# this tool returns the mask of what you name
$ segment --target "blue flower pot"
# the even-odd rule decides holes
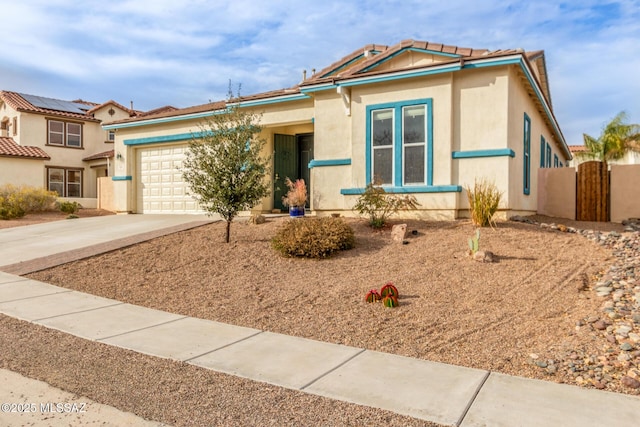
[[[291,206],[290,205],[289,210],[290,217],[303,217],[305,214],[305,210],[304,206]]]

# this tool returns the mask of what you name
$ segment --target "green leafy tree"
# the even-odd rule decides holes
[[[217,213],[226,221],[226,242],[229,243],[231,222],[240,211],[249,210],[258,204],[261,199],[269,195],[270,187],[265,179],[271,159],[261,154],[267,141],[259,137],[262,128],[259,124],[261,115],[241,109],[235,101],[230,90],[226,111],[221,114],[214,114],[200,125],[201,134],[192,136],[183,166],[183,177],[190,187],[191,192],[204,210],[210,215]]]
[[[627,117],[625,112],[620,112],[604,127],[600,136],[596,138],[583,133],[584,143],[587,151],[576,156],[588,159],[601,160],[607,165],[608,161],[621,159],[628,151],[633,151],[640,152],[640,125],[636,124],[626,124]]]

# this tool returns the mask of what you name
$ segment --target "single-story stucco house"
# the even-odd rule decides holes
[[[490,51],[408,40],[392,46],[369,45],[355,51],[290,88],[242,97],[239,106],[262,114],[263,134],[274,164],[270,178],[274,191],[254,209],[260,213],[281,209],[285,178],[305,178],[310,194],[309,210],[319,215],[340,212],[348,214],[367,184],[377,176],[388,193],[409,193],[415,195],[421,207],[409,215],[425,218],[450,219],[467,216],[468,205],[464,188],[483,178],[495,183],[503,195],[499,213],[503,217],[536,212],[537,168],[565,166],[571,155],[553,112],[544,52],[515,49]],[[104,130],[115,132],[114,200],[117,211],[135,213],[193,213],[201,211],[190,195],[180,169],[188,143],[205,117],[225,111],[224,101],[143,116],[132,117],[103,124]]]

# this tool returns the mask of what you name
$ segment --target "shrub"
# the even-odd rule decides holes
[[[501,199],[502,193],[498,191],[497,187],[494,183],[490,183],[483,179],[479,181],[475,180],[473,188],[465,187],[469,203],[470,214],[473,224],[479,227],[483,227],[494,224],[493,217],[498,208]]]
[[[19,187],[8,184],[0,187],[0,219],[6,219],[19,218],[30,212],[35,212],[49,210],[53,208],[56,198],[56,193],[39,188],[23,186]]]
[[[320,218],[293,219],[286,222],[284,226],[279,230],[272,240],[272,247],[286,256],[292,257],[325,258],[330,256],[337,251],[351,249],[355,242],[354,231],[349,225],[339,218],[324,217]]]
[[[386,223],[389,217],[401,210],[416,209],[419,204],[413,195],[397,195],[387,194],[384,188],[373,183],[369,183],[364,192],[357,200],[354,209],[364,216],[368,216],[370,226],[374,228],[382,228]]]
[[[58,208],[61,212],[73,215],[82,207],[78,202],[72,201],[74,202],[68,201],[62,201],[58,202]]]

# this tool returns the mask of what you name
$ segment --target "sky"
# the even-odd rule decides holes
[[[181,108],[226,99],[230,80],[234,91],[246,95],[294,86],[302,80],[302,70],[319,70],[369,43],[391,45],[409,39],[488,50],[522,48],[528,51],[544,50],[554,112],[568,145],[581,145],[583,132],[597,137],[605,124],[621,111],[626,111],[629,123],[640,123],[640,0],[584,0],[556,1],[487,0],[319,1],[281,0],[121,0],[79,2],[71,0],[0,0],[3,34],[0,58],[0,89],[67,100],[82,99],[99,103],[112,100],[128,107],[132,101],[135,109],[148,110],[167,105]]]

